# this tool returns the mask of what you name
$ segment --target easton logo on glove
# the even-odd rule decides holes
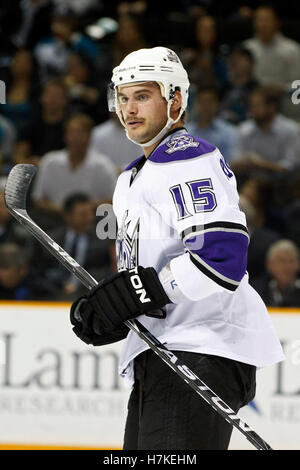
[[[151,302],[151,298],[147,297],[147,293],[143,286],[142,282],[138,274],[138,266],[134,268],[129,270],[129,273],[135,273],[134,275],[130,277],[130,279],[131,283],[135,290],[137,295],[139,295],[139,301],[142,303]]]
[[[101,334],[114,331],[122,326],[124,321],[135,318],[142,314],[157,318],[165,318],[166,314],[162,309],[170,301],[164,289],[154,268],[150,267],[144,269],[141,265],[127,270],[120,271],[106,278],[90,291],[86,298],[86,302],[82,302],[79,313],[84,327],[92,333]]]

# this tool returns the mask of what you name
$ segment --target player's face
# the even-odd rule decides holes
[[[141,145],[156,136],[165,125],[167,120],[167,101],[162,97],[159,85],[153,82],[146,82],[141,84],[130,86],[122,86],[118,92],[118,100],[119,108],[122,114],[129,137]]]

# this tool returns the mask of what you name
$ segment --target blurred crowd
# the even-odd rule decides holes
[[[0,79],[6,84],[6,103],[0,105],[0,299],[72,300],[85,291],[80,282],[55,260],[9,215],[4,202],[4,186],[9,171],[17,163],[32,163],[38,167],[28,203],[30,216],[59,244],[98,280],[115,271],[114,240],[100,240],[96,234],[96,209],[102,202],[110,203],[117,176],[127,164],[141,154],[141,149],[126,138],[123,128],[116,117],[107,111],[106,92],[112,70],[128,53],[143,47],[166,46],[177,52],[189,74],[191,84],[186,126],[190,133],[210,141],[218,147],[235,173],[237,179],[241,209],[245,212],[250,235],[248,270],[250,282],[269,306],[300,307],[300,27],[300,6],[279,2],[220,2],[212,0],[196,0],[164,1],[158,12],[156,3],[144,0],[122,2],[94,0],[11,0],[0,2]]]

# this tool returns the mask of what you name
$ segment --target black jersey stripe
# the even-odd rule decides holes
[[[236,223],[228,222],[217,221],[212,223],[201,225],[196,225],[188,228],[184,230],[181,234],[181,238],[183,239],[187,237],[188,236],[192,236],[194,232],[204,232],[210,229],[214,229],[214,228],[218,229],[237,230],[244,232],[247,237],[248,235],[249,237],[247,228],[244,225]]]

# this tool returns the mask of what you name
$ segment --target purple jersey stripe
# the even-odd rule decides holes
[[[247,262],[248,238],[247,236],[240,233],[230,232],[216,231],[214,232],[209,232],[189,238],[185,243],[185,245],[191,253],[195,254],[209,266],[222,275],[229,279],[240,282],[246,272]]]

